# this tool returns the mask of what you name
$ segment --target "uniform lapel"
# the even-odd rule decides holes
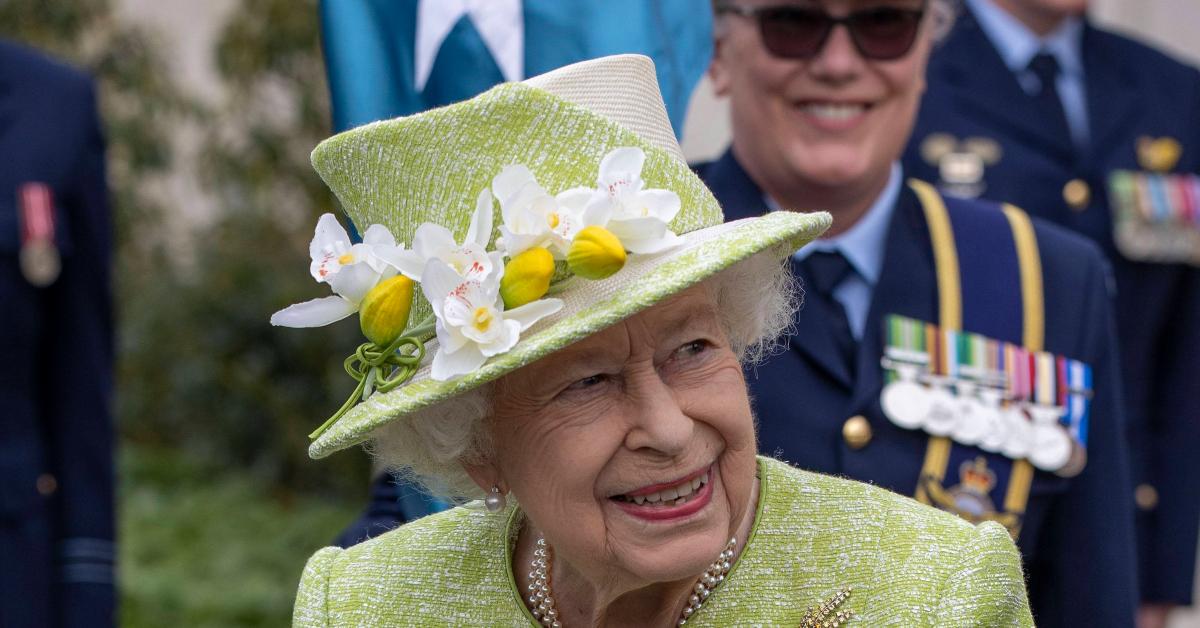
[[[820,299],[805,299],[795,316],[795,332],[789,339],[790,348],[802,355],[847,389],[853,388],[853,380],[833,341],[833,333],[828,324],[829,314]],[[769,211],[761,190],[750,178],[733,156],[732,151],[727,151],[721,158],[704,169],[701,174],[714,194],[721,202],[726,221],[730,221],[760,215]],[[793,260],[793,272],[801,277]]]
[[[857,409],[867,406],[878,396],[882,383],[882,368],[880,362],[884,344],[884,321],[888,314],[899,314],[926,321],[936,322],[936,278],[933,268],[932,247],[922,208],[915,194],[906,184],[901,191],[888,233],[883,265],[878,284],[875,288],[856,362],[857,368],[853,397],[853,408]]]
[[[1143,95],[1141,74],[1130,70],[1122,58],[1112,52],[1111,47],[1099,45],[1097,40],[1105,36],[1089,24],[1085,24],[1082,40],[1087,105],[1089,113],[1090,141],[1093,148],[1088,154],[1102,155],[1111,153],[1105,148],[1112,140],[1126,136],[1122,132],[1135,118],[1138,98]]]
[[[1046,153],[1065,161],[1073,159],[1073,149],[1053,140],[1054,134],[1047,132],[1037,111],[1033,99],[1029,98],[990,40],[969,11],[964,9],[947,41],[937,50],[929,69],[930,76],[936,75],[936,80],[930,80],[944,86],[954,93],[956,103],[963,108],[961,115],[967,118],[978,117],[986,128],[995,128],[998,134],[1019,137],[1022,143],[1039,146]]]
[[[11,66],[11,61],[4,47],[0,45],[0,141],[3,141],[10,127],[15,120],[17,109],[16,96],[11,84],[12,80],[7,69]]]

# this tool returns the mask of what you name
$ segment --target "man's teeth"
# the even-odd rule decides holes
[[[852,118],[861,114],[865,111],[866,107],[860,104],[820,104],[812,103],[802,106],[805,112],[816,117],[834,120],[846,120]]]
[[[709,482],[709,476],[707,471],[701,476],[687,482],[649,494],[631,497],[621,496],[622,500],[641,505],[645,504],[678,505],[686,502],[691,495]]]

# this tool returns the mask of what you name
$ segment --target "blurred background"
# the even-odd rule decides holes
[[[311,552],[329,542],[366,504],[369,470],[367,457],[355,449],[318,462],[306,458],[307,433],[337,406],[348,390],[339,360],[329,360],[329,347],[356,347],[360,332],[352,322],[301,332],[268,326],[268,315],[286,305],[319,296],[306,272],[307,246],[317,215],[337,208],[307,163],[310,149],[330,133],[330,112],[320,52],[317,0],[7,0],[0,3],[0,34],[67,59],[98,77],[108,140],[110,179],[116,222],[116,296],[118,323],[119,528],[120,612],[123,626],[287,626],[300,569]],[[1194,63],[1200,62],[1200,43],[1189,30],[1200,22],[1200,3],[1195,0],[1096,0],[1095,19],[1156,42]],[[723,110],[703,82],[693,99],[683,140],[690,158],[707,158],[723,150],[727,136]],[[1200,619],[1179,614],[1173,626],[1200,626]]]

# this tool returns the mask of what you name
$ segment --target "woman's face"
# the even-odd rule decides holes
[[[756,446],[752,415],[740,365],[723,332],[709,290],[702,284],[508,376],[498,383],[489,428],[494,445],[496,474],[518,499],[526,513],[562,559],[592,581],[628,581],[634,586],[696,577],[720,553],[747,510],[755,473]]]
[[[729,96],[735,149],[744,166],[770,187],[780,187],[796,181],[809,187],[870,185],[886,176],[892,162],[898,159],[909,136],[925,85],[925,70],[931,45],[932,19],[927,15],[911,50],[902,58],[886,61],[866,59],[857,51],[845,26],[835,27],[817,56],[803,60],[776,58],[763,45],[756,20],[736,15],[723,14],[710,73],[718,94]],[[753,7],[789,4],[822,10],[839,18],[855,11],[878,7],[921,8],[921,0],[733,0],[739,4]]]

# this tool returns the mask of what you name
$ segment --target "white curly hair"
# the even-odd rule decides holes
[[[417,485],[431,494],[459,503],[484,497],[484,493],[465,472],[463,464],[488,460],[492,451],[487,426],[491,411],[494,388],[490,383],[413,414],[400,417],[377,429],[366,447],[375,457],[377,466]],[[757,254],[728,268],[703,282],[714,299],[722,327],[743,366],[755,365],[770,355],[784,343],[802,294],[786,260],[781,261],[770,254]]]

